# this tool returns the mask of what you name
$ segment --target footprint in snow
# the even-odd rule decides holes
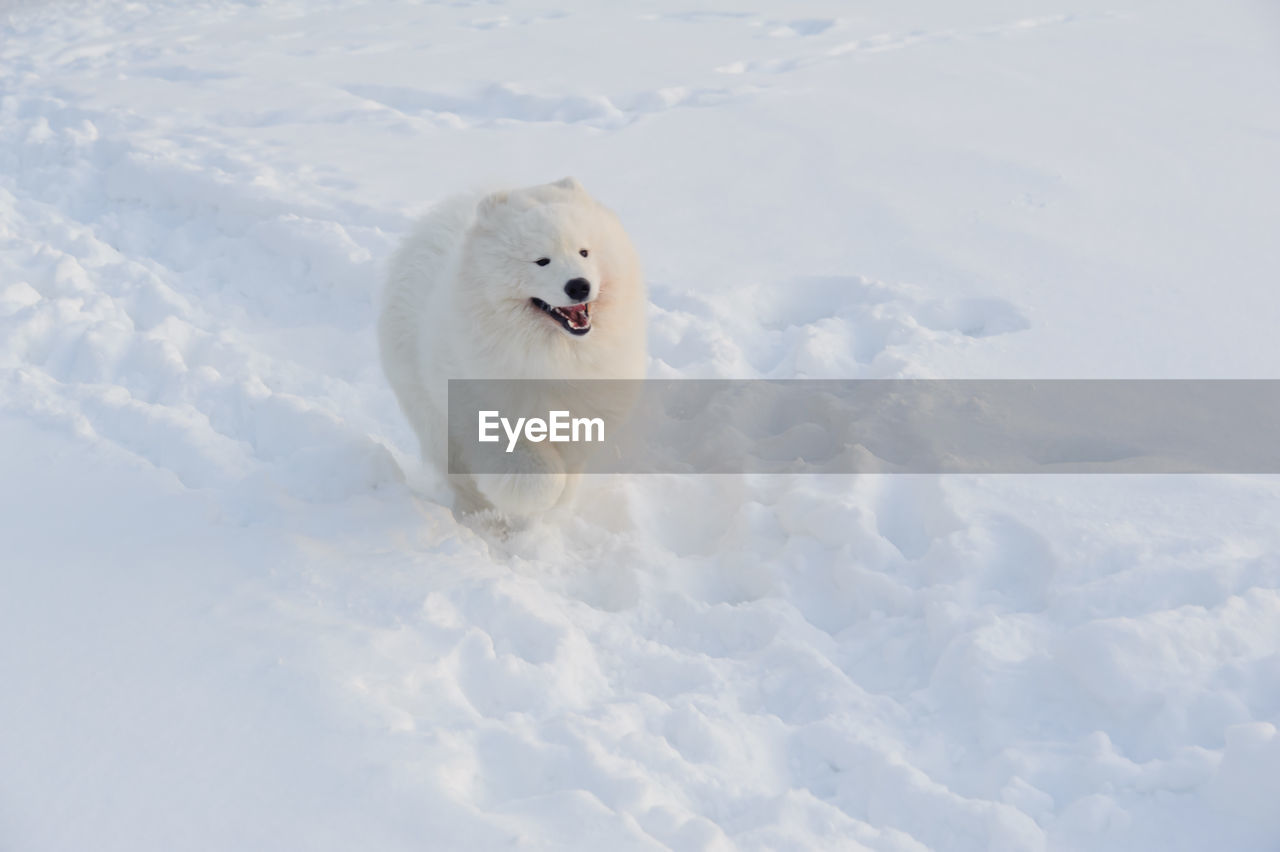
[[[708,318],[727,335],[742,358],[764,378],[886,378],[896,376],[909,365],[912,349],[925,344],[983,338],[1029,329],[1029,320],[1011,303],[995,298],[928,299],[913,288],[887,284],[857,276],[814,276],[756,288],[738,304],[751,306],[747,311]],[[664,354],[661,338],[653,348],[655,356],[667,363],[687,362],[689,353],[674,349]],[[720,363],[734,361],[717,352]]]

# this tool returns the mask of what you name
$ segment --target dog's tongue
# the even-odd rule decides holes
[[[583,327],[588,321],[588,313],[586,304],[578,304],[580,305],[567,306],[560,309],[568,318],[571,325],[575,327]]]

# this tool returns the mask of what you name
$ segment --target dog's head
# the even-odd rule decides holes
[[[586,336],[592,329],[592,312],[604,284],[602,271],[612,246],[609,212],[600,207],[572,177],[551,184],[489,195],[478,203],[475,222],[465,242],[463,260],[465,285],[482,288],[484,300],[492,306],[524,310],[529,321],[546,324],[547,329],[575,337]]]

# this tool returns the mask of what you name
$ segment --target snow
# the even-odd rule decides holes
[[[1275,10],[1266,4],[868,2],[572,4],[144,0],[0,4],[0,845],[5,850],[472,849],[1274,850],[1280,842],[1280,479],[1265,476],[605,477],[586,484],[575,515],[503,538],[456,520],[413,458],[414,442],[376,363],[372,306],[385,260],[417,211],[455,189],[576,177],[621,214],[646,260],[652,377],[1273,378],[1277,361],[1280,73]]]

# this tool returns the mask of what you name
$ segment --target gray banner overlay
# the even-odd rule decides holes
[[[613,473],[1280,473],[1280,380],[756,380],[532,381],[450,380],[449,385],[449,469],[451,473],[535,473],[559,470]]]

